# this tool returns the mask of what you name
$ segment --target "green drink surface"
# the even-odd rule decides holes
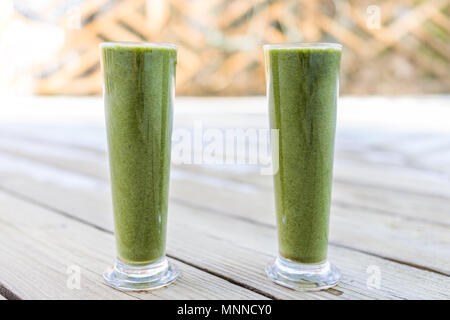
[[[270,119],[271,129],[279,129],[279,152],[273,152],[274,161],[278,160],[279,170],[274,176],[275,199],[277,219],[279,254],[284,258],[301,263],[318,263],[324,261],[327,255],[329,218],[336,119],[336,108],[341,50],[336,48],[295,47],[266,49],[266,58]]]
[[[177,53],[176,47],[152,45],[128,44],[119,44],[101,46],[105,84],[104,91],[107,132],[116,242],[119,259],[125,263],[135,265],[151,263],[163,257],[165,253],[171,141],[174,88]]]

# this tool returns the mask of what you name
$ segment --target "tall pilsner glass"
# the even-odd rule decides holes
[[[144,43],[113,42],[100,44],[104,84],[104,97],[114,219],[117,250],[117,259],[114,267],[103,274],[107,285],[124,290],[140,290],[153,289],[167,285],[176,279],[179,272],[168,260],[165,254],[171,143],[172,121],[175,75],[177,59],[177,47],[171,44],[157,43]]]
[[[336,107],[338,96],[338,86],[341,52],[341,45],[328,43],[293,43],[295,44],[264,45],[266,69],[267,90],[271,129],[278,130],[278,148],[272,148],[273,161],[278,164],[278,170],[274,175],[274,182],[279,254],[277,258],[267,266],[266,271],[270,279],[278,284],[299,290],[318,290],[332,287],[339,282],[341,275],[338,269],[328,262],[327,255],[329,220],[336,117]]]

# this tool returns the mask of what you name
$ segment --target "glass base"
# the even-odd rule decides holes
[[[285,259],[281,257],[277,257],[270,263],[266,266],[266,272],[269,278],[274,282],[278,284],[295,290],[304,291],[315,291],[327,289],[337,285],[341,278],[341,273],[336,267],[327,261],[316,264],[306,264],[298,263]]]
[[[124,263],[117,259],[114,267],[107,270],[103,275],[104,280],[108,285],[117,289],[137,291],[142,290],[152,290],[166,286],[176,280],[179,275],[179,271],[173,264],[169,262],[167,258],[163,256],[163,258],[151,264],[140,266],[131,266]]]

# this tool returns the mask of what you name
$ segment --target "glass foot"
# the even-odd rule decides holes
[[[306,264],[298,263],[285,259],[281,257],[277,257],[270,263],[266,266],[266,272],[269,278],[274,282],[280,285],[301,291],[314,291],[323,290],[335,286],[341,280],[341,273],[336,267],[327,261],[316,264]]]
[[[117,259],[114,267],[107,270],[103,275],[104,281],[110,286],[122,290],[132,290],[136,291],[141,290],[151,290],[166,286],[175,281],[179,274],[178,269],[165,257],[151,264],[140,266],[131,266],[124,263]]]

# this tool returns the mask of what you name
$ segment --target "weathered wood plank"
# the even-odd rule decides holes
[[[191,208],[170,202],[169,245],[168,252],[175,257],[225,276],[248,286],[258,288],[278,298],[398,298],[427,297],[444,298],[448,288],[448,277],[406,266],[365,254],[330,245],[330,258],[340,266],[344,273],[344,280],[337,290],[317,293],[297,293],[272,284],[267,279],[263,270],[265,264],[275,252],[275,228],[249,222],[227,215],[213,214],[200,208]],[[108,189],[105,183],[86,176],[76,175],[28,161],[28,165],[40,173],[40,177],[35,177],[16,161],[18,172],[7,174],[1,173],[4,186],[45,205],[51,206],[75,217],[103,227],[112,228]],[[386,280],[381,290],[368,290],[366,286],[367,275],[366,270],[369,265],[376,265],[380,267]],[[96,187],[86,190],[87,183]],[[57,170],[59,174],[52,174],[51,170]],[[80,179],[86,180],[82,185]]]
[[[381,214],[392,216],[401,216],[409,220],[414,220],[429,223],[445,225],[450,225],[450,198],[442,197],[435,195],[416,193],[409,193],[404,190],[385,188],[379,186],[356,183],[349,179],[342,180],[337,177],[333,183],[333,205],[338,206],[352,207],[356,210],[365,210]],[[175,166],[184,171],[189,171],[185,180],[190,176],[192,181],[199,183],[203,177],[208,177],[212,181],[215,176],[217,181],[225,180],[230,181],[230,185],[241,185],[241,188],[263,190],[260,192],[272,192],[273,189],[272,178],[267,176],[260,176],[256,170],[246,172],[245,169],[238,169],[233,171],[228,168],[224,170],[217,166],[212,168],[205,166]]]
[[[381,197],[375,193],[375,198],[370,190],[362,195],[358,190],[363,188],[354,185],[352,192],[349,187],[342,191],[338,185],[335,191],[330,238],[332,242],[412,264],[425,266],[426,268],[449,274],[450,256],[450,238],[446,222],[450,208],[450,201],[439,200],[430,202],[439,210],[429,211],[429,206],[425,206],[426,210],[415,210],[414,204],[420,205],[420,199],[409,203],[408,198],[424,198],[419,195],[412,196],[401,194],[396,198],[383,189]],[[195,206],[201,205],[204,209],[224,212],[274,226],[272,191],[270,177],[264,177],[256,174],[250,175],[249,180],[264,181],[263,188],[258,188],[243,181],[239,183],[216,179],[208,175],[192,174],[188,171],[179,169],[172,172],[172,189],[171,198]],[[99,163],[101,157],[97,155],[89,158],[83,153],[73,152],[68,148],[47,148],[34,144],[30,146],[19,142],[14,144],[13,151],[9,148],[3,149],[21,156],[29,157],[72,170],[80,170],[103,179],[107,177],[106,166]],[[372,203],[381,203],[380,207],[367,205],[367,198],[372,199]],[[228,179],[243,179],[227,174]],[[0,140],[0,150],[6,143]],[[433,223],[425,224],[430,219]],[[204,203],[205,197],[210,200]],[[245,205],[252,202],[251,206]]]
[[[376,254],[382,256],[424,266],[450,275],[450,231],[448,225],[426,223],[421,220],[411,219],[400,214],[395,214],[397,208],[392,208],[393,215],[389,212],[380,213],[363,206],[354,205],[350,202],[336,202],[332,203],[332,210],[330,232],[330,240],[334,243]],[[233,215],[250,220],[274,226],[273,197],[271,192],[255,190],[246,192],[236,192],[236,184],[227,187],[202,184],[195,180],[190,180],[186,178],[172,185],[173,194],[172,198],[194,206],[200,205],[205,210],[216,211]],[[202,199],[209,199],[205,203]],[[245,188],[241,184],[241,190]]]
[[[0,282],[22,299],[191,299],[265,299],[265,297],[178,261],[174,261],[182,272],[180,279],[174,284],[166,288],[148,293],[121,292],[107,287],[103,282],[101,274],[112,261],[114,254],[113,247],[114,241],[112,235],[92,227],[4,193],[0,191],[0,238],[2,243],[9,243],[0,252]],[[74,288],[69,277],[75,269],[80,271],[80,288]]]
[[[376,215],[387,216],[381,220],[386,223],[391,236],[397,237],[396,229],[401,229],[400,236],[415,238],[415,232],[419,229],[419,238],[428,245],[429,257],[433,255],[435,237],[428,243],[428,224],[443,228],[448,226],[449,201],[447,193],[450,182],[445,175],[447,171],[441,149],[430,157],[430,150],[434,152],[436,147],[445,150],[447,138],[430,139],[417,133],[411,143],[405,143],[407,136],[382,137],[372,143],[374,136],[362,136],[355,140],[351,135],[343,140],[338,138],[336,158],[336,173],[343,163],[345,174],[337,177],[334,190],[333,217],[338,217],[338,222],[332,222],[332,226],[349,221],[357,230],[360,225],[353,225],[355,212],[363,212],[360,220],[369,213],[370,221]],[[257,204],[266,197],[252,198],[245,195],[260,192],[271,196],[271,179],[257,175],[257,168],[243,171],[239,168],[201,167],[190,166],[173,169],[171,217],[175,215],[172,211],[180,213],[181,220],[188,219],[190,228],[201,236],[189,242],[170,237],[174,241],[179,241],[178,250],[187,261],[233,278],[235,274],[229,269],[243,271],[238,280],[250,286],[258,286],[261,282],[264,289],[278,297],[297,297],[266,286],[264,273],[254,275],[253,269],[260,271],[275,249],[273,220],[270,203],[267,207]],[[22,170],[33,179],[9,173],[4,185],[37,200],[77,217],[81,216],[97,226],[112,226],[109,202],[98,199],[109,196],[106,183],[105,148],[102,128],[87,131],[76,127],[55,130],[49,127],[43,132],[41,127],[17,126],[1,132],[14,134],[10,144],[0,141],[0,148],[19,157],[0,160],[6,171]],[[414,284],[396,284],[390,280],[388,284],[394,291],[384,292],[385,284],[378,297],[424,297],[432,295],[447,299],[448,285],[447,278],[430,281],[427,271],[424,278],[415,283],[415,268],[398,271],[398,264],[390,262],[393,267],[392,278],[406,273],[404,280]],[[189,127],[195,119],[203,119],[205,123],[232,127],[251,126],[266,127],[266,115],[254,115],[247,117],[242,114],[229,117],[217,116],[205,116],[200,112],[175,118],[177,124]],[[332,245],[330,255],[350,272],[355,272],[354,261],[363,261],[364,267],[368,258],[380,259],[360,253],[363,258],[354,256],[354,251]],[[375,293],[364,290],[364,280],[367,276],[363,268],[350,277],[359,278],[356,285],[344,282],[338,289],[344,292],[339,298],[345,298],[362,296],[376,297]],[[245,261],[250,256],[255,256],[255,261],[224,267],[223,256],[232,260],[236,256]],[[201,196],[191,197],[191,189],[208,190]],[[250,234],[263,234],[266,238],[243,236],[248,230],[255,230]],[[245,201],[253,203],[255,199],[256,205],[253,210],[245,210]],[[221,249],[216,257],[205,257],[210,250],[214,252],[217,247]],[[374,242],[383,235],[381,230],[379,234],[368,233]],[[233,188],[245,193],[241,198],[233,194]],[[407,225],[410,233],[404,230],[403,220],[415,222]],[[205,252],[196,252],[208,241],[212,247],[206,246]],[[36,139],[25,148],[21,144],[31,138]],[[203,228],[205,220],[211,221],[211,228]],[[170,224],[172,230],[177,230],[185,228]],[[240,231],[237,237],[227,229]],[[371,245],[371,249],[385,249],[378,245]],[[65,193],[73,199],[66,204]],[[16,141],[14,135],[26,133]],[[101,179],[86,179],[85,174]],[[301,295],[301,298],[317,297],[313,295]],[[369,167],[369,177],[362,176]],[[344,250],[335,257],[334,250]],[[364,241],[367,237],[365,233],[359,232]],[[432,294],[428,292],[429,282],[433,284],[431,288]],[[351,170],[355,165],[358,169],[356,174]],[[83,118],[77,109],[76,118]],[[231,252],[228,256],[223,251],[227,248]],[[210,201],[204,203],[205,193]],[[41,163],[37,171],[35,161]],[[173,242],[169,248],[178,248]],[[332,242],[345,247],[345,243]],[[25,158],[33,158],[32,164]],[[222,224],[233,227],[221,228]],[[386,175],[382,168],[389,169]],[[350,257],[346,267],[346,257]],[[386,272],[383,265],[383,278]],[[419,292],[422,285],[425,291]],[[253,221],[259,223],[255,228]],[[386,188],[385,178],[389,182]],[[11,148],[16,143],[19,147]],[[23,160],[22,165],[15,165]],[[253,220],[245,221],[249,217]]]
[[[410,192],[443,196],[450,198],[449,188],[443,188],[442,185],[450,186],[448,172],[448,168],[444,166],[448,161],[444,158],[440,161],[439,153],[435,155],[430,154],[429,144],[444,144],[435,150],[441,152],[447,150],[450,143],[450,135],[430,135],[407,132],[401,133],[393,131],[386,132],[383,128],[369,130],[362,127],[357,130],[348,130],[344,125],[338,132],[335,177],[339,181],[374,187]],[[202,121],[204,126],[223,128],[250,127],[263,128],[267,127],[267,115],[259,113],[237,114],[229,114],[225,117],[217,114],[204,114],[194,113],[188,114],[182,113],[185,107],[194,108],[193,101],[183,100],[183,107],[174,121],[179,126],[191,126],[195,120]],[[97,138],[90,142],[82,141],[82,143],[96,144],[97,149],[105,150],[105,140]],[[73,128],[71,138],[72,142],[78,139],[79,128]],[[247,99],[242,99],[241,106],[251,110],[254,106],[242,105]],[[32,137],[41,134],[38,129],[31,132]],[[204,98],[198,107],[199,111],[203,110]],[[219,99],[218,107],[223,108],[224,102]],[[261,104],[258,99],[247,102]],[[438,171],[442,171],[447,175],[436,175]],[[20,127],[13,130],[28,130]],[[104,138],[104,133],[100,130],[100,135]],[[433,118],[426,121],[433,120],[433,124],[437,120]],[[231,102],[239,104],[240,100]],[[60,137],[50,137],[54,140]],[[418,125],[414,121],[411,125]],[[85,104],[85,100],[79,102]],[[256,108],[254,112],[260,109]]]
[[[377,186],[354,184],[347,178],[344,182],[340,179],[334,179],[333,199],[336,204],[371,210],[383,214],[403,216],[425,222],[449,225],[450,199],[414,193],[406,193],[401,190],[394,190]],[[66,141],[66,145],[55,141],[51,142],[37,138],[23,137],[18,137],[3,131],[0,140],[0,149],[5,152],[30,158],[60,167],[77,171],[104,179],[108,179],[108,174],[104,164],[106,156],[103,151],[85,146],[76,145],[76,142]],[[267,176],[260,176],[256,173],[251,171],[243,171],[239,169],[232,171],[230,167],[225,171],[218,167],[178,165],[174,167],[193,172],[200,177],[215,176],[221,179],[240,181],[245,184],[254,184],[271,192],[272,188],[272,178]]]

